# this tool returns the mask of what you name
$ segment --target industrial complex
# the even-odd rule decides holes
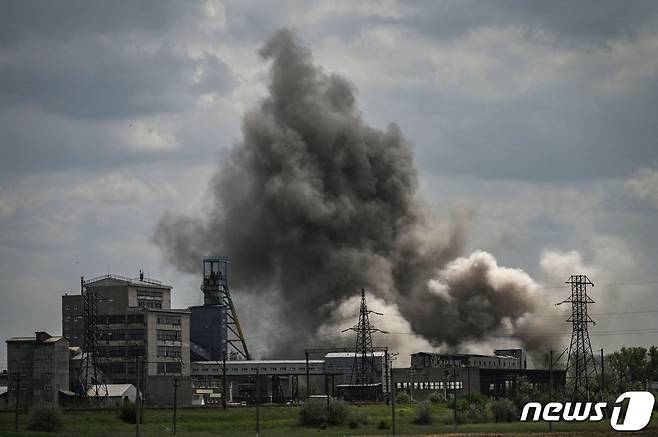
[[[514,389],[520,376],[538,387],[565,388],[565,369],[529,369],[522,349],[495,350],[492,355],[440,353],[420,351],[411,355],[410,367],[394,367],[389,347],[373,345],[371,333],[378,331],[370,322],[365,294],[362,290],[359,318],[352,330],[356,333],[356,346],[352,348],[308,348],[303,357],[278,360],[255,360],[250,354],[229,287],[229,259],[225,257],[208,257],[203,260],[202,292],[205,304],[187,308],[171,308],[172,287],[140,274],[136,279],[110,274],[86,280],[82,277],[80,293],[62,295],[62,335],[37,332],[32,336],[6,339],[8,361],[6,371],[0,375],[0,405],[27,407],[36,404],[117,406],[126,400],[140,399],[145,405],[168,406],[175,402],[180,406],[225,406],[234,403],[286,403],[299,401],[311,396],[335,397],[353,401],[388,402],[395,392],[407,392],[412,399],[423,400],[436,392],[446,398],[467,396],[478,393],[501,398]]]

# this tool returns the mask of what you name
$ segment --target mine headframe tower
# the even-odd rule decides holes
[[[227,344],[231,351],[226,351],[230,354],[236,354],[241,359],[247,360],[251,359],[247,346],[245,337],[241,327],[237,312],[231,296],[229,285],[229,258],[221,256],[203,257],[203,282],[201,287],[204,297],[204,305],[224,305],[227,309],[227,321],[226,325],[227,333]]]
[[[89,289],[85,284],[84,277],[80,277],[80,281],[83,309],[83,317],[84,333],[80,368],[78,376],[79,390],[79,395],[90,400],[100,404],[108,397],[108,390],[104,375],[100,367],[100,360],[98,352],[98,326],[97,321],[99,300],[105,300],[98,293]]]
[[[587,275],[572,275],[566,283],[571,285],[571,295],[563,301],[557,304],[570,303],[572,308],[571,314],[567,321],[572,324],[572,334],[568,352],[566,371],[565,393],[569,399],[577,401],[591,401],[596,394],[592,383],[598,379],[596,365],[588,331],[588,324],[596,324],[588,314],[588,304],[595,303],[587,294],[587,285],[594,286]]]
[[[362,289],[359,316],[357,324],[341,332],[352,331],[356,332],[356,340],[354,362],[352,367],[351,384],[360,387],[361,397],[365,399],[367,391],[367,385],[373,383],[373,376],[375,372],[375,361],[372,334],[378,332],[388,334],[388,332],[379,329],[370,324],[369,318],[369,314],[384,315],[368,309],[365,294],[366,289]]]

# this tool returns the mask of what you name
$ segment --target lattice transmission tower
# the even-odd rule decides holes
[[[354,362],[352,367],[351,380],[351,384],[361,387],[361,397],[365,399],[366,389],[366,385],[374,383],[375,365],[375,361],[372,337],[372,334],[378,332],[388,334],[388,332],[379,329],[370,324],[369,318],[369,314],[384,315],[368,309],[365,294],[365,289],[361,289],[361,301],[358,321],[356,325],[341,332],[352,331],[356,332],[356,341]]]
[[[237,358],[247,360],[251,359],[247,346],[245,337],[241,327],[237,312],[229,288],[229,257],[216,256],[214,257],[204,257],[203,262],[203,282],[201,287],[204,297],[204,305],[225,305],[227,309],[227,319],[226,323],[227,335],[227,344],[231,350],[227,352],[231,359]]]
[[[595,303],[587,294],[587,285],[595,286],[586,275],[572,275],[566,283],[571,285],[571,296],[556,305],[571,303],[572,311],[567,321],[572,324],[572,334],[568,352],[566,371],[565,393],[571,400],[588,401],[594,397],[593,384],[598,378],[596,365],[588,331],[588,324],[596,324],[588,314],[588,304]]]
[[[97,323],[99,295],[95,292],[90,291],[85,285],[84,277],[81,277],[81,290],[83,309],[83,314],[84,334],[80,369],[78,379],[80,390],[80,395],[94,401],[99,404],[108,396],[108,390],[104,375],[100,367],[100,361],[98,351],[98,327]]]

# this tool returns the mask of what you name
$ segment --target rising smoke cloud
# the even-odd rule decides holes
[[[394,123],[381,130],[366,125],[359,111],[353,86],[342,76],[326,73],[314,63],[310,52],[299,44],[291,30],[276,31],[259,53],[270,64],[268,96],[243,117],[243,138],[226,156],[211,182],[212,206],[205,217],[197,218],[165,214],[157,226],[153,238],[167,260],[182,271],[197,272],[202,255],[221,254],[231,257],[232,286],[256,298],[275,295],[281,314],[288,315],[280,322],[287,351],[296,339],[297,350],[314,342],[312,337],[335,323],[339,308],[365,286],[377,299],[396,308],[414,334],[433,347],[454,346],[466,341],[484,341],[497,333],[514,332],[516,322],[535,309],[537,302],[534,281],[522,271],[499,267],[492,255],[480,251],[461,258],[464,231],[459,226],[437,222],[419,195],[412,147]]]

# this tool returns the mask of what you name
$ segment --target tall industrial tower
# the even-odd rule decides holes
[[[572,335],[568,353],[565,390],[566,395],[573,400],[588,401],[593,397],[592,384],[598,378],[596,366],[588,331],[588,323],[596,324],[588,314],[588,304],[595,302],[587,295],[587,285],[595,286],[586,275],[572,275],[566,283],[571,285],[571,296],[558,304],[571,303],[573,312],[567,321],[572,323]]]
[[[352,367],[351,384],[360,386],[362,397],[365,397],[366,389],[366,385],[373,383],[374,363],[374,354],[372,338],[372,334],[376,332],[387,333],[374,327],[369,321],[369,314],[383,315],[374,311],[368,310],[365,295],[365,289],[361,289],[361,300],[358,324],[341,332],[351,331],[357,332],[354,362]]]
[[[99,404],[108,396],[108,390],[105,378],[100,368],[100,361],[98,355],[98,341],[97,317],[99,296],[96,292],[92,292],[85,286],[84,277],[81,277],[81,290],[83,305],[83,314],[84,334],[82,351],[81,364],[78,379],[80,387],[80,395],[95,401]]]
[[[230,292],[228,271],[229,257],[204,257],[203,262],[203,282],[201,287],[204,297],[204,306],[220,305],[224,305],[227,310],[226,316],[227,344],[231,348],[233,353],[238,355],[242,359],[249,360],[250,358],[246,342]]]

